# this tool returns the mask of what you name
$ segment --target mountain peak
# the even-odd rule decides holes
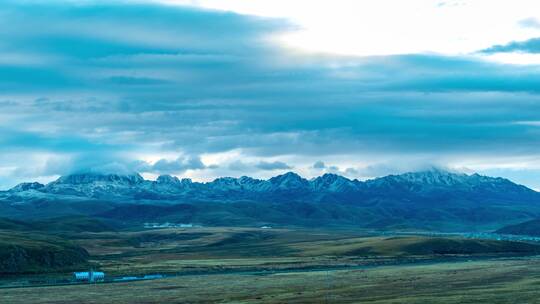
[[[310,181],[314,184],[322,186],[326,186],[334,184],[340,184],[351,183],[352,181],[347,178],[337,174],[331,173],[326,173],[321,176],[315,178]]]
[[[467,193],[470,197],[478,194],[509,198],[518,197],[536,198],[537,192],[502,178],[494,178],[475,174],[469,175],[433,168],[428,170],[387,176],[363,182],[350,180],[337,174],[330,173],[308,180],[293,172],[289,172],[264,180],[243,176],[239,178],[223,177],[207,183],[194,183],[188,179],[182,179],[169,175],[160,175],[155,182],[146,181],[139,174],[127,175],[91,173],[81,173],[64,176],[45,186],[38,183],[23,183],[11,189],[11,194],[33,189],[39,190],[39,193],[29,192],[25,194],[56,194],[98,198],[111,198],[122,197],[127,200],[135,198],[140,200],[142,192],[149,199],[169,197],[176,199],[189,194],[185,199],[215,199],[217,195],[228,194],[227,199],[244,198],[258,199],[278,195],[286,193],[287,197],[277,197],[288,201],[293,193],[297,199],[301,197],[310,200],[333,195],[346,194],[350,197],[388,196],[397,197],[420,195],[430,195],[434,193]]]
[[[239,183],[243,185],[253,185],[258,184],[264,181],[261,180],[246,176],[241,176],[238,180]]]
[[[160,184],[178,184],[181,182],[177,177],[169,175],[160,175],[156,180],[157,183]]]
[[[107,182],[120,183],[134,185],[140,183],[144,181],[144,179],[141,175],[137,173],[129,175],[109,174],[104,174],[98,173],[91,172],[87,173],[77,173],[60,177],[55,181],[51,184],[71,184],[75,185],[84,184],[89,184],[98,182],[102,182],[107,183]]]
[[[325,174],[308,181],[297,174],[290,172],[265,180],[259,180],[248,177],[232,178],[219,178],[212,182],[199,183],[166,175],[160,176],[155,182],[144,181],[140,175],[117,175],[81,174],[66,176],[44,187],[38,183],[21,184],[13,189],[23,191],[0,191],[0,206],[15,214],[21,214],[21,210],[39,210],[40,214],[50,213],[64,215],[64,212],[89,212],[93,214],[105,207],[105,215],[120,220],[145,220],[168,221],[172,218],[183,218],[197,212],[197,218],[206,219],[209,224],[230,223],[231,219],[244,223],[258,223],[272,221],[286,225],[313,225],[341,223],[371,227],[384,227],[395,228],[395,223],[404,223],[408,227],[431,227],[447,221],[459,227],[466,225],[476,226],[485,217],[490,226],[499,220],[508,221],[531,214],[540,215],[540,193],[501,178],[453,173],[440,170],[428,170],[384,177],[364,182],[352,181],[337,174]],[[471,216],[467,217],[467,210],[471,211]]]
[[[269,182],[275,185],[280,188],[300,188],[308,185],[310,183],[305,179],[303,178],[299,175],[293,172],[287,172],[287,173],[273,177],[269,179]]]
[[[317,177],[325,180],[330,181],[334,181],[342,179],[344,180],[348,180],[348,179],[340,175],[333,173],[326,173],[321,176]]]
[[[427,170],[415,172],[410,172],[395,176],[393,176],[402,180],[414,183],[418,183],[430,185],[451,185],[466,182],[468,175],[461,173],[455,173],[434,167]]]
[[[18,192],[30,190],[36,190],[45,187],[44,185],[38,182],[25,182],[17,185],[9,190],[11,192]]]
[[[311,181],[313,188],[317,190],[328,190],[334,192],[344,191],[353,189],[354,185],[352,181],[340,175],[332,173],[325,173],[325,174],[316,178]]]

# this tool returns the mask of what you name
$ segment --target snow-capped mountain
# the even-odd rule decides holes
[[[494,227],[540,216],[540,193],[502,178],[495,178],[474,174],[470,175],[433,169],[425,171],[386,176],[365,181],[352,180],[336,174],[326,174],[309,180],[291,172],[264,180],[244,176],[239,178],[225,177],[203,183],[167,175],[160,176],[154,181],[144,179],[138,174],[127,175],[87,173],[64,176],[46,185],[35,183],[23,183],[7,191],[0,192],[0,209],[4,215],[18,218],[35,217],[48,217],[73,214],[93,215],[125,221],[164,220],[205,223],[210,225],[247,224],[272,223],[291,225],[350,225],[370,227],[436,227],[440,229],[463,227],[474,229],[479,225]]]
[[[356,180],[352,181],[342,176],[335,174],[330,174],[328,173],[313,179],[310,181],[310,185],[313,190],[317,191],[321,191],[336,192],[336,193],[343,192],[349,192],[354,191],[360,189],[359,186],[360,182]]]
[[[39,191],[46,193],[62,195],[69,195],[86,197],[91,198],[100,198],[124,196],[130,196],[138,192],[146,182],[142,176],[138,174],[128,175],[109,174],[87,173],[79,173],[60,177],[54,181],[39,189]]]
[[[24,182],[26,183],[21,183],[10,189],[9,192],[19,192],[31,190],[37,190],[42,188],[46,186],[42,184],[37,182]]]
[[[433,169],[419,172],[412,172],[399,175],[391,175],[367,181],[363,184],[369,189],[371,193],[386,193],[387,195],[416,196],[421,196],[428,199],[434,196],[439,196],[443,195],[449,198],[475,199],[479,201],[495,199],[495,200],[510,199],[536,200],[539,194],[536,192],[524,186],[516,184],[507,179],[484,176],[477,174],[468,175],[461,173],[454,173],[437,169]]]
[[[239,178],[228,177],[218,178],[211,182],[201,183],[168,175],[159,176],[155,181],[146,180],[138,174],[126,175],[89,173],[64,176],[46,185],[35,183],[23,183],[7,191],[12,195],[30,190],[48,194],[77,196],[102,199],[122,197],[124,199],[168,199],[167,195],[173,195],[177,199],[213,199],[225,196],[225,200],[232,201],[236,198],[247,199],[252,197],[274,199],[279,195],[283,195],[282,200],[290,200],[287,195],[299,200],[310,200],[323,194],[341,195],[347,193],[349,198],[362,197],[367,195],[383,197],[396,196],[423,196],[438,192],[465,195],[481,195],[506,197],[510,194],[528,198],[538,198],[537,192],[502,178],[493,178],[476,174],[470,175],[434,169],[425,171],[407,173],[399,175],[392,175],[365,181],[352,180],[336,174],[327,174],[308,180],[291,171],[264,181],[244,176]]]

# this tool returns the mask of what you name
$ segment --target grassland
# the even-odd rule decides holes
[[[540,284],[540,260],[535,257],[540,251],[540,245],[514,242],[441,237],[411,236],[373,236],[361,231],[345,230],[269,229],[228,227],[208,227],[204,228],[177,228],[150,230],[135,230],[79,232],[55,230],[52,239],[71,239],[70,244],[83,248],[89,253],[89,262],[92,267],[106,272],[108,276],[137,275],[159,273],[177,276],[158,280],[87,285],[0,289],[0,303],[270,303],[534,303],[535,290]],[[69,278],[69,273],[56,272],[39,277]],[[38,235],[34,230],[17,234]],[[32,279],[23,275],[18,280]]]
[[[427,265],[386,266],[361,270],[346,270],[282,273],[266,275],[244,275],[232,274],[198,275],[158,280],[111,284],[15,289],[0,290],[0,302],[17,304],[40,303],[119,303],[308,303],[419,303],[484,303],[488,304],[507,303],[538,303],[540,280],[540,261],[536,259],[509,259],[451,263],[438,263]]]
[[[265,270],[309,268],[335,266],[348,266],[393,263],[399,260],[421,260],[445,257],[520,255],[531,255],[540,253],[540,246],[523,243],[498,241],[411,236],[405,237],[373,236],[357,231],[274,229],[221,227],[217,228],[181,228],[139,231],[72,234],[69,238],[90,253],[92,263],[98,268],[112,275],[126,275],[152,273],[209,272],[231,270]]]

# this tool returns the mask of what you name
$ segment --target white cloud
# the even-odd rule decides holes
[[[537,20],[540,16],[540,2],[533,0],[508,1],[504,0],[452,1],[415,0],[404,1],[384,0],[366,0],[362,1],[348,0],[319,1],[301,0],[291,1],[269,0],[232,1],[212,0],[187,1],[183,0],[164,0],[164,2],[218,9],[259,16],[287,18],[299,26],[298,31],[279,36],[278,40],[285,45],[298,50],[353,55],[383,55],[421,53],[458,54],[468,54],[495,45],[517,40],[525,40],[540,35],[538,27],[523,26],[523,20]]]
[[[504,64],[523,65],[540,65],[540,54],[535,53],[513,52],[502,52],[498,53],[480,55],[483,59]]]

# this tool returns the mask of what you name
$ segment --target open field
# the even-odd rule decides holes
[[[472,239],[455,237],[401,236],[379,236],[356,230],[263,229],[257,228],[223,227],[199,227],[195,228],[179,228],[93,232],[54,231],[47,234],[42,231],[19,231],[15,232],[3,231],[3,235],[16,235],[27,239],[26,244],[35,240],[35,247],[39,248],[44,240],[69,240],[70,244],[84,249],[89,254],[88,265],[115,275],[157,272],[174,273],[197,270],[254,269],[264,269],[268,270],[336,265],[351,266],[410,259],[430,259],[443,257],[498,256],[535,255],[540,253],[540,245],[518,242]],[[52,273],[55,269],[49,269],[48,273]]]
[[[346,230],[270,229],[229,227],[198,227],[90,232],[54,231],[50,239],[69,239],[70,243],[88,251],[88,266],[105,272],[109,277],[138,276],[149,274],[162,274],[170,277],[154,280],[61,286],[9,288],[0,288],[0,303],[211,303],[215,302],[232,303],[510,303],[532,303],[537,294],[535,290],[540,284],[540,245],[517,242],[446,237],[373,235],[360,231]],[[25,285],[29,282],[67,282],[71,275],[60,270],[37,274],[22,273],[1,278],[0,287]],[[48,239],[44,232],[20,231],[15,235],[26,235],[32,239]],[[511,302],[513,298],[523,302]]]
[[[197,275],[149,281],[109,284],[10,289],[0,290],[0,302],[17,304],[40,303],[201,303],[397,303],[487,303],[491,304],[504,303],[538,303],[540,280],[540,260],[533,258],[525,259],[513,258],[469,262],[439,263],[424,265],[392,266],[384,266],[362,270],[349,270],[278,273],[266,275],[231,274]]]
[[[444,257],[519,255],[531,255],[540,253],[540,246],[525,243],[501,241],[417,236],[371,236],[363,232],[340,230],[316,230],[270,229],[226,227],[214,227],[210,228],[178,228],[123,232],[78,234],[71,237],[75,243],[87,250],[91,256],[90,262],[100,269],[114,275],[157,273],[171,273],[237,270],[271,270],[338,266],[376,265],[405,260],[423,260]]]

